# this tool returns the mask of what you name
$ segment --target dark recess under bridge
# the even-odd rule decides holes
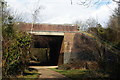
[[[26,23],[20,23],[19,26],[20,30],[25,31],[31,34],[32,36],[33,34],[33,40],[32,44],[31,44],[36,52],[38,53],[40,52],[36,50],[39,48],[45,48],[47,49],[45,53],[46,55],[48,55],[47,61],[46,61],[44,65],[59,65],[69,63],[71,54],[74,53],[78,53],[79,51],[75,45],[76,42],[80,40],[77,39],[81,39],[79,37],[80,37],[84,34],[82,33],[78,30],[78,26],[76,25],[61,25],[45,24],[34,24],[34,25]],[[77,38],[75,37],[77,34],[78,36]],[[50,54],[46,54],[47,52]]]

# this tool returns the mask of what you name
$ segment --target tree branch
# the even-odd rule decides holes
[[[72,0],[71,1],[71,6],[73,4]]]
[[[120,3],[120,0],[119,1],[113,0],[114,2],[119,3]]]

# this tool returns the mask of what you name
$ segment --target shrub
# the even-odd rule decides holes
[[[15,29],[16,26],[15,25],[14,26],[15,22],[9,22],[11,23],[7,22],[9,23],[3,24],[3,42],[2,49],[3,47],[2,63],[3,63],[2,66],[3,77],[9,77],[13,75],[15,75],[22,74],[24,70],[27,66],[27,62],[29,61],[30,47],[31,39],[30,35],[24,32],[21,32]],[[12,18],[8,18],[8,22],[9,20],[10,19],[14,19]]]

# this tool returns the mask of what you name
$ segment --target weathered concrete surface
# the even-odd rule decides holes
[[[90,61],[94,61],[95,59],[95,57],[93,53],[94,53],[95,47],[95,40],[94,40],[90,37],[80,33],[76,33],[74,36],[74,40],[72,41],[74,41],[72,47],[71,57],[76,59]]]
[[[64,64],[70,63],[69,62],[72,50],[73,42],[75,33],[65,33],[64,38]]]
[[[96,48],[96,43],[94,39],[84,34],[80,33],[67,33],[70,35],[66,35],[66,42],[70,44],[66,44],[64,45],[68,47],[65,49],[64,58],[65,63],[78,65],[79,67],[83,68],[87,67],[85,68],[92,68],[94,69],[98,67],[96,62],[97,56],[98,58],[98,54],[99,53],[95,52]]]
[[[39,32],[41,31],[36,32],[32,31],[33,32],[29,32],[30,34],[37,35],[44,35],[48,36],[46,35],[57,36],[64,36],[64,32],[43,32],[45,31]]]
[[[48,24],[35,24],[33,25],[29,23],[20,23],[16,26],[18,26],[20,30],[25,31],[32,31],[30,30],[35,31],[78,31],[78,29],[77,25],[62,25]]]

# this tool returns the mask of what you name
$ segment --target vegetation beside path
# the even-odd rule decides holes
[[[70,78],[74,80],[79,79],[77,80],[81,79],[83,80],[86,79],[84,80],[88,79],[93,80],[91,79],[96,80],[102,80],[107,79],[109,75],[104,73],[100,71],[91,70],[83,69],[67,70],[54,69],[50,69],[53,70],[62,74],[65,75],[65,76]]]
[[[30,79],[28,80],[33,79],[38,79],[40,74],[39,75],[38,70],[31,68],[29,68],[25,70],[23,74],[24,75],[20,75],[16,77],[19,78],[25,78],[27,79],[26,80]],[[24,79],[24,80],[25,80],[25,79]]]

